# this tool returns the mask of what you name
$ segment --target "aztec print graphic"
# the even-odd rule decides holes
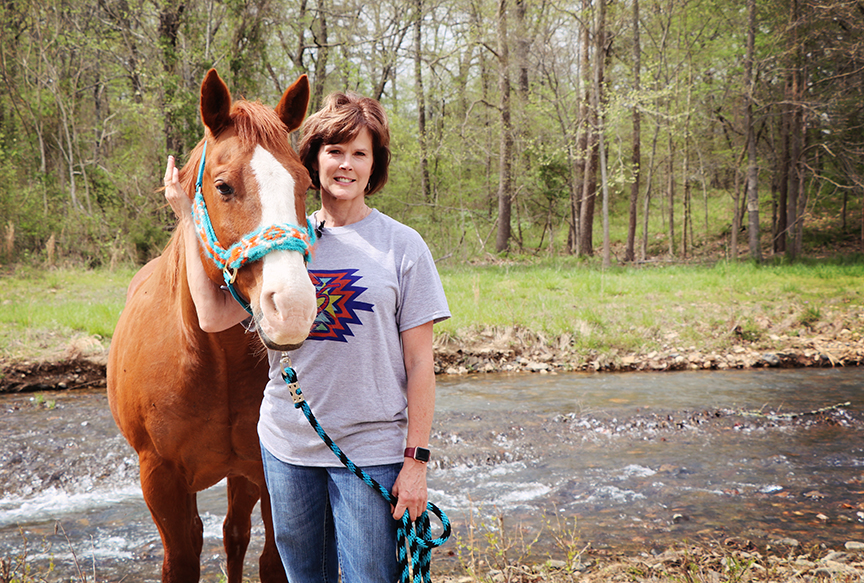
[[[318,309],[308,340],[330,340],[347,343],[347,337],[354,335],[350,328],[351,325],[363,325],[356,311],[373,312],[373,305],[356,300],[367,288],[356,285],[362,277],[356,275],[356,269],[333,271],[310,271],[309,275],[316,290]]]

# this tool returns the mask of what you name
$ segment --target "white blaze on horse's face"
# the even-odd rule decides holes
[[[310,331],[317,309],[315,291],[307,272],[302,254],[295,251],[275,251],[265,255],[262,261],[262,284],[259,301],[259,309],[256,315],[259,332],[274,345],[269,348],[293,347],[302,343]],[[258,183],[261,212],[260,227],[264,228],[276,224],[306,225],[306,218],[296,216],[295,197],[295,181],[286,168],[268,151],[259,145],[251,158],[250,165]]]

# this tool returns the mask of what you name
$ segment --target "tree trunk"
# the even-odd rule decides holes
[[[632,145],[631,162],[633,174],[630,191],[628,233],[625,254],[625,261],[632,263],[635,259],[635,244],[637,220],[638,194],[641,176],[641,125],[640,96],[641,56],[639,14],[639,0],[633,0],[633,84],[635,100],[632,110]]]
[[[594,87],[602,84],[603,79],[601,66],[602,60],[598,60],[596,53],[598,46],[596,42],[600,32],[596,29],[597,23],[596,17],[593,21],[594,50],[593,71],[585,70],[585,89],[586,101],[589,105],[585,122],[586,146],[582,186],[582,196],[580,210],[580,232],[579,255],[586,256],[593,256],[593,228],[596,202],[597,182],[596,176],[599,165],[598,120],[598,104],[594,102],[594,98],[597,94],[593,91]],[[589,5],[588,0],[584,0],[584,7]],[[597,77],[598,72],[600,76],[598,82]]]
[[[527,0],[515,0],[517,29],[516,47],[517,53],[517,64],[519,71],[517,86],[517,91],[523,103],[527,103],[529,88],[529,63],[528,59],[529,55],[530,39],[526,22],[527,4]]]
[[[801,50],[798,40],[797,28],[798,24],[798,9],[797,0],[790,0],[790,18],[791,34],[790,39],[792,60],[790,94],[788,99],[791,104],[791,110],[789,131],[790,147],[790,163],[789,186],[787,204],[787,227],[786,256],[791,262],[797,258],[799,250],[797,243],[799,191],[800,181],[799,181],[801,149],[801,75]]]
[[[781,152],[778,167],[778,200],[776,229],[774,235],[774,245],[773,249],[775,253],[785,253],[788,239],[788,212],[787,208],[788,200],[791,158],[790,145],[791,107],[788,100],[791,90],[791,78],[787,77],[784,91],[787,98],[785,102],[781,105],[780,128]]]
[[[598,158],[601,172],[602,198],[603,241],[602,254],[602,266],[606,268],[610,267],[611,259],[609,224],[609,198],[604,135],[604,126],[602,84],[604,72],[606,49],[606,33],[605,29],[606,9],[606,0],[596,0],[595,33],[595,53],[593,103],[597,122],[598,150]]]
[[[733,191],[733,217],[730,241],[730,255],[729,260],[733,262],[737,262],[738,256],[738,234],[740,230],[741,223],[740,204],[740,171],[736,170]]]
[[[675,210],[674,206],[675,198],[675,182],[674,175],[675,149],[674,138],[670,127],[670,132],[668,138],[668,179],[667,183],[668,221],[668,247],[670,256],[675,258],[675,231],[674,224]],[[667,119],[672,119],[667,116]]]
[[[682,171],[683,189],[682,200],[683,206],[682,253],[682,257],[686,258],[693,241],[693,228],[690,171],[690,154],[691,146],[690,142],[691,126],[693,71],[692,61],[688,68],[688,81],[683,141],[683,160]]]
[[[586,166],[589,155],[588,144],[588,137],[590,133],[589,114],[589,79],[590,31],[588,25],[583,21],[579,21],[580,49],[579,71],[576,80],[577,86],[576,95],[580,96],[580,101],[576,133],[576,152],[574,168],[574,187],[571,193],[571,213],[574,218],[572,227],[573,245],[572,250],[578,257],[584,254],[582,226],[583,200],[586,177]],[[590,0],[583,0],[583,11],[587,11],[590,6]],[[579,84],[583,85],[585,89],[580,89]]]
[[[592,108],[589,112],[589,117],[586,129],[587,137],[587,146],[586,157],[584,161],[579,226],[580,234],[578,255],[583,256],[593,256],[593,230],[596,195],[596,175],[599,163],[599,153],[596,129],[596,119]]]
[[[507,33],[507,0],[499,0],[497,19],[498,53],[501,130],[499,160],[498,219],[496,242],[496,248],[498,252],[508,251],[511,234],[512,179],[511,175],[513,142],[511,124],[509,56]]]
[[[648,237],[651,194],[655,164],[656,155],[660,132],[660,121],[656,120],[648,169],[648,175],[646,181],[646,189],[643,202],[643,223],[642,236],[640,248],[640,260],[645,261],[647,257]]]
[[[420,155],[420,166],[421,190],[424,201],[431,202],[432,197],[428,164],[426,133],[426,112],[425,97],[422,74],[422,40],[421,36],[423,15],[423,0],[415,0],[415,7],[416,11],[414,27],[415,88],[416,92],[418,115],[418,135]]]
[[[309,111],[317,111],[323,105],[325,85],[328,76],[327,65],[328,67],[329,48],[328,25],[327,15],[329,10],[326,0],[318,0],[317,4],[318,8],[317,22],[318,26],[317,31],[314,35],[314,42],[317,48],[316,52],[315,73],[312,83],[311,97],[309,107]]]
[[[861,236],[859,246],[859,252],[864,254],[864,205],[862,205],[861,216]],[[864,200],[864,196],[862,196],[862,200]]]
[[[234,18],[236,23],[232,35],[232,46],[228,60],[229,68],[231,72],[232,91],[239,95],[255,95],[259,93],[258,82],[261,76],[262,64],[267,62],[266,54],[266,45],[264,27],[269,18],[267,14],[267,6],[268,0],[248,0],[242,4],[238,3],[234,8]]]
[[[178,35],[185,6],[181,0],[167,0],[160,8],[158,35],[162,58],[163,70],[166,76],[163,109],[165,113],[164,131],[165,135],[167,152],[176,155],[182,153],[185,149],[182,138],[181,127],[182,122],[179,107],[175,102],[178,92],[181,88],[181,80],[176,71],[176,67],[178,60],[177,49]]]
[[[797,179],[798,184],[797,193],[797,214],[794,231],[795,256],[800,257],[803,252],[803,231],[805,215],[808,199],[807,192],[805,186],[807,162],[807,134],[806,127],[807,123],[803,108],[799,108],[799,155],[794,174]]]
[[[750,256],[756,263],[762,263],[762,256],[760,242],[759,207],[758,196],[758,170],[757,149],[753,111],[753,94],[755,87],[753,76],[753,62],[755,46],[756,24],[756,13],[755,0],[747,0],[749,25],[744,73],[744,83],[746,94],[745,123],[747,135],[748,163],[747,176],[747,188],[748,235]]]

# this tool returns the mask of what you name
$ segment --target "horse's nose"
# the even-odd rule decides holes
[[[281,324],[288,326],[296,324],[306,333],[310,329],[315,313],[314,293],[306,293],[306,289],[293,289],[293,287],[285,287],[278,290],[265,290],[261,301],[262,311],[277,327]]]
[[[264,260],[263,278],[259,302],[261,316],[259,323],[266,335],[275,343],[281,345],[289,345],[302,343],[308,335],[316,314],[316,306],[315,291],[304,265],[302,256],[295,252],[279,252],[267,256]]]

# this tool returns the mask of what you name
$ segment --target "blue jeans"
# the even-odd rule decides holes
[[[395,583],[400,578],[396,551],[396,531],[399,523],[393,519],[389,503],[376,491],[345,467],[307,467],[288,464],[276,458],[262,446],[262,457],[267,485],[271,500],[276,543],[290,583],[338,583],[341,568],[341,583]],[[401,468],[401,463],[363,468],[366,472],[389,491],[392,487]]]

